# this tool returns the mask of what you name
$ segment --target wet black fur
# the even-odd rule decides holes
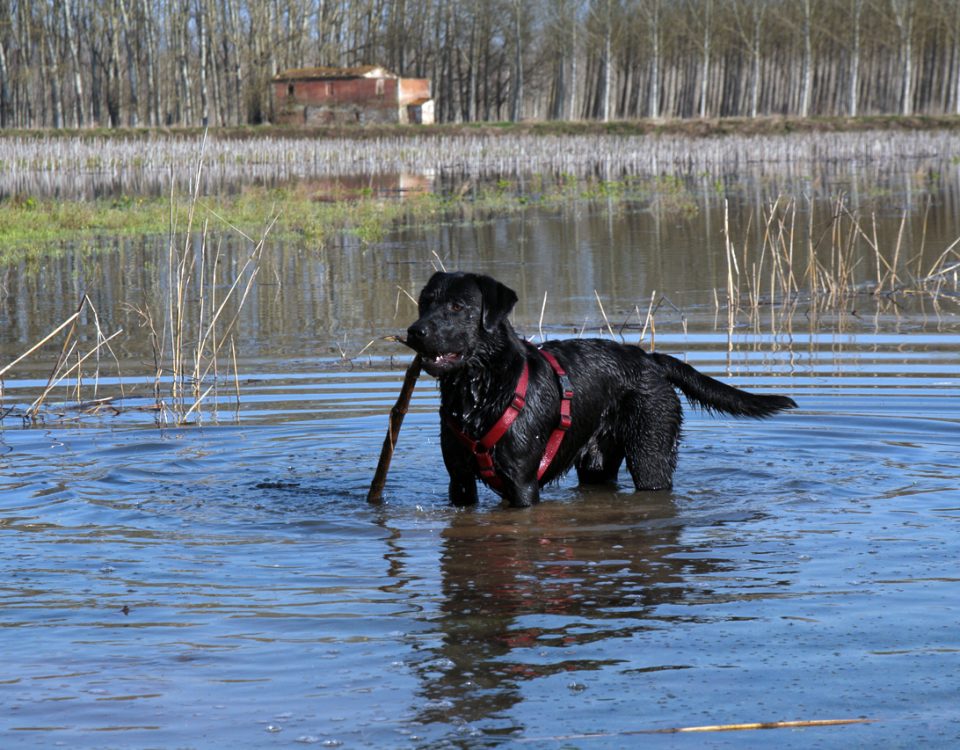
[[[473,437],[481,437],[496,423],[510,402],[525,359],[530,367],[530,380],[524,409],[494,449],[495,468],[503,481],[502,495],[512,506],[528,506],[539,501],[539,488],[574,466],[581,483],[614,482],[624,459],[637,490],[658,490],[671,488],[683,416],[677,388],[693,403],[705,409],[738,416],[761,418],[797,406],[788,396],[751,394],[709,377],[670,355],[644,352],[640,347],[597,339],[550,341],[543,345],[564,367],[573,385],[572,425],[546,475],[538,483],[537,470],[547,441],[559,418],[560,391],[557,376],[534,346],[518,338],[507,318],[518,298],[512,290],[488,276],[465,273],[435,273],[421,292],[418,320],[409,327],[407,343],[421,354],[425,370],[439,379],[441,398],[441,447],[450,478],[449,497],[456,506],[477,503],[477,465],[473,454],[458,440],[445,421],[451,418]]]

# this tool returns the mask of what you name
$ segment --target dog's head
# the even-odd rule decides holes
[[[436,377],[462,367],[472,355],[482,350],[496,338],[495,333],[504,322],[518,299],[514,291],[489,276],[467,273],[438,273],[433,275],[421,292],[418,303],[420,318],[407,329],[407,344],[420,353],[424,369],[430,374]]]

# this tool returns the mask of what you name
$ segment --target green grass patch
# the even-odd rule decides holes
[[[637,178],[613,181],[577,180],[565,175],[558,177],[539,176],[522,180],[503,179],[477,185],[468,184],[447,194],[426,192],[400,198],[379,196],[368,190],[348,192],[315,189],[308,181],[274,189],[251,187],[233,195],[201,196],[197,201],[193,229],[201,230],[205,221],[213,230],[237,230],[255,238],[276,218],[270,235],[298,239],[308,250],[322,247],[344,233],[369,244],[381,240],[392,229],[406,225],[424,226],[449,221],[486,221],[490,216],[526,210],[532,207],[557,208],[576,201],[596,201],[658,205],[658,210],[679,214],[695,213],[698,205],[682,181],[672,178]],[[27,257],[38,258],[61,251],[66,244],[89,245],[95,238],[158,234],[184,231],[189,222],[190,196],[153,198],[123,197],[94,201],[68,201],[22,197],[0,202],[0,262],[8,263]]]

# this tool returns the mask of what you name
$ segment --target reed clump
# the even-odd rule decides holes
[[[244,184],[282,185],[296,181],[348,176],[429,175],[450,179],[484,180],[538,174],[617,180],[626,176],[667,177],[737,174],[743,179],[769,177],[770,167],[803,176],[826,162],[869,165],[900,164],[904,159],[933,160],[934,155],[960,152],[960,134],[955,129],[865,130],[842,132],[731,132],[707,138],[681,131],[637,132],[628,128],[619,133],[591,128],[569,132],[452,128],[382,131],[371,137],[362,129],[347,133],[296,134],[276,129],[260,131],[252,137],[232,137],[222,132],[210,139],[202,187],[205,194],[224,194]],[[195,135],[157,132],[131,137],[74,134],[0,137],[0,195],[91,199],[104,195],[164,196],[171,178],[181,192],[190,188],[180,165],[193,162]]]
[[[814,201],[804,206],[797,197],[780,196],[762,210],[760,228],[747,228],[742,238],[735,238],[730,227],[728,206],[725,205],[724,236],[726,255],[726,310],[731,317],[745,310],[755,316],[762,307],[788,307],[802,303],[815,310],[839,310],[851,307],[858,296],[895,298],[899,295],[924,295],[937,304],[946,299],[957,300],[960,271],[960,237],[938,252],[933,261],[924,262],[928,254],[924,245],[926,226],[921,229],[919,247],[908,246],[906,229],[909,215],[902,214],[897,233],[879,232],[876,212],[866,214],[852,207],[847,196],[842,194],[835,198],[827,216],[818,215]]]
[[[0,369],[0,420],[14,415],[33,423],[52,413],[61,416],[65,412],[99,412],[108,409],[117,414],[130,408],[153,410],[159,422],[183,424],[199,419],[208,403],[216,411],[221,391],[228,388],[238,404],[240,399],[236,341],[241,313],[260,272],[265,241],[276,219],[275,215],[256,240],[230,224],[226,225],[248,242],[248,252],[239,264],[227,272],[221,262],[222,237],[211,230],[211,221],[221,221],[215,212],[204,208],[201,195],[204,154],[201,146],[187,205],[181,205],[172,186],[169,201],[169,239],[163,277],[163,294],[156,298],[127,304],[137,315],[152,344],[153,370],[147,379],[153,383],[150,403],[128,407],[119,361],[110,345],[124,330],[107,334],[88,295],[83,296],[77,311],[14,360]],[[40,395],[27,407],[10,406],[4,409],[4,375],[28,358],[42,352],[49,356],[51,347],[56,347],[55,365]],[[117,394],[103,396],[99,387],[103,352],[110,353],[117,367]],[[66,401],[55,408],[48,402],[54,389],[65,382],[72,384]],[[95,343],[87,348],[79,342],[90,340]],[[92,395],[86,395],[92,382]]]
[[[71,409],[78,412],[98,412],[104,409],[115,409],[115,395],[102,396],[100,387],[101,369],[105,353],[109,354],[116,365],[120,394],[123,398],[123,381],[120,375],[120,365],[110,343],[124,331],[120,328],[108,335],[101,324],[100,317],[89,296],[84,294],[76,310],[49,333],[8,364],[0,368],[0,422],[12,415],[18,416],[27,422],[39,421],[53,391],[66,382],[73,399]],[[54,364],[41,391],[28,406],[18,411],[16,405],[5,407],[4,375],[20,363],[52,342],[57,348]]]
[[[276,214],[256,241],[236,227],[231,227],[250,244],[246,256],[229,279],[220,278],[221,243],[210,231],[211,211],[200,217],[202,176],[204,169],[204,138],[191,186],[191,198],[187,206],[185,227],[176,226],[176,213],[171,212],[171,231],[166,260],[166,295],[159,312],[149,305],[134,308],[150,336],[154,357],[154,401],[161,419],[184,423],[194,414],[199,415],[203,404],[209,401],[216,405],[225,382],[231,382],[238,407],[240,398],[239,375],[236,360],[236,337],[240,315],[260,272],[265,241],[276,220]],[[176,202],[171,193],[171,207]]]

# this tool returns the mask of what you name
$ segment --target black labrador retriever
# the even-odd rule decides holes
[[[419,318],[407,331],[407,344],[419,353],[424,369],[439,380],[441,397],[441,444],[444,461],[450,477],[449,498],[456,505],[476,504],[478,477],[514,506],[529,506],[539,501],[539,488],[574,466],[581,483],[614,482],[624,459],[637,490],[670,489],[676,464],[682,414],[677,388],[692,402],[709,411],[758,418],[797,406],[786,396],[752,394],[708,377],[675,357],[608,340],[588,339],[549,341],[538,347],[519,338],[507,318],[518,298],[515,292],[491,277],[469,273],[435,273],[419,295]]]

